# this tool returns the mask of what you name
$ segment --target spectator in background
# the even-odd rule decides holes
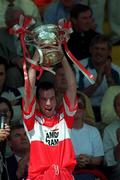
[[[75,4],[71,9],[70,13],[70,17],[72,24],[73,28],[73,32],[74,33],[70,34],[70,39],[69,39],[67,44],[69,49],[75,57],[79,60],[86,58],[90,56],[89,50],[89,46],[92,39],[98,34],[93,28],[92,15],[92,11],[89,6],[80,4]]]
[[[8,126],[10,124],[13,116],[13,111],[10,101],[4,97],[0,97],[0,115],[2,115],[2,112],[5,116],[5,122]]]
[[[112,86],[113,85],[120,85],[120,67],[112,63],[111,56],[111,48],[112,48],[111,44],[105,36],[101,35],[98,35],[92,39],[90,46],[90,54],[91,54],[90,58],[85,59],[80,62],[85,66],[85,68],[93,74],[96,79],[95,83],[94,84],[90,84],[90,83],[82,73],[75,68],[76,72],[76,77],[77,81],[78,89],[83,92],[89,97],[90,97],[93,109],[95,113],[96,120],[97,122],[101,120],[100,111],[100,107],[102,98],[108,87]]]
[[[10,103],[6,98],[2,97],[0,97],[0,179],[10,180],[8,178],[7,169],[5,161],[5,157],[6,145],[6,140],[10,132],[10,125],[13,114],[13,112],[12,107]]]
[[[120,85],[113,85],[115,86],[110,86],[105,93],[102,99],[101,106],[101,113],[102,121],[106,127],[106,125],[108,125],[114,121],[114,120],[119,119],[118,115],[117,115],[113,106],[113,102],[115,97],[120,91]]]
[[[17,124],[13,126],[11,126],[10,136],[9,134],[8,140],[8,144],[11,149],[13,153],[12,156],[11,156],[7,158],[6,159],[8,171],[9,176],[10,180],[15,180],[22,179],[27,177],[28,164],[29,160],[29,142],[25,132],[24,127],[25,126]]]
[[[119,14],[120,1],[118,0],[88,0],[84,0],[84,4],[89,5],[93,12],[93,17],[96,24],[96,30],[101,33],[104,33],[104,28],[103,30],[104,24],[104,18],[106,13],[107,20],[109,24],[110,30],[110,39],[112,43],[112,44],[116,45],[120,45],[120,30],[119,32],[120,26],[120,12]]]
[[[13,108],[14,114],[12,120],[11,120],[13,124],[16,121],[20,121],[22,117],[21,108],[21,101],[22,99],[20,91],[16,88],[12,88],[7,86],[6,83],[6,76],[7,68],[5,62],[5,61],[1,56],[0,59],[0,96],[7,98],[11,103]]]
[[[10,3],[11,6],[14,6],[18,8],[22,9],[23,12],[25,12],[25,15],[31,16],[36,20],[38,24],[41,24],[41,19],[40,14],[37,7],[36,6],[32,1],[33,0],[11,0],[13,1],[9,0],[1,0],[0,3],[0,27],[4,27],[6,26],[5,17],[5,13]]]
[[[5,6],[6,8],[3,7],[2,11],[5,9],[4,14],[4,20],[6,24],[6,26],[0,28],[0,56],[6,59],[7,65],[8,63],[9,68],[7,72],[7,80],[8,86],[15,87],[15,88],[19,87],[23,85],[23,73],[22,69],[23,55],[23,51],[21,47],[21,43],[20,42],[19,37],[10,33],[9,29],[13,27],[14,25],[19,24],[20,15],[30,16],[34,18],[36,17],[36,14],[37,10],[35,12],[32,12],[34,5],[32,1],[29,0],[25,1],[21,1],[17,0],[12,3],[15,4],[7,7],[6,7],[8,3],[9,2],[5,0],[4,2],[3,0],[3,4],[1,4],[0,8],[3,6]],[[29,3],[31,4],[30,6],[33,5],[31,8],[29,8]],[[38,25],[42,24],[41,23],[40,19]],[[28,10],[27,12],[26,8],[28,8]],[[37,25],[37,24],[38,23],[34,24]],[[37,9],[37,7],[35,8]],[[33,17],[32,15],[33,13]]]
[[[20,15],[24,15],[24,13],[21,9],[14,7],[9,7],[6,12],[5,15],[5,19],[7,27],[4,27],[0,28],[0,56],[4,58],[5,61],[9,68],[8,67],[6,82],[8,85],[9,86],[15,87],[19,87],[23,85],[23,80],[22,64],[23,58],[21,46],[20,41],[16,35],[13,35],[9,33],[9,28],[11,28],[16,24],[18,24],[20,16]]]
[[[11,34],[9,30],[14,26],[14,25],[19,24],[20,16],[25,14],[23,10],[15,6],[11,6],[9,7],[8,7],[5,13],[5,17],[6,27],[1,27],[0,30],[0,56],[4,58],[9,68],[8,67],[6,82],[8,86],[15,87],[15,88],[19,87],[23,85],[23,73],[22,69],[23,59],[23,51],[21,47],[21,43],[19,37],[18,38],[15,34]]]
[[[93,14],[93,18],[96,25],[96,31],[100,33],[103,33],[103,29],[104,19],[104,10],[105,0],[84,0],[84,4],[88,5],[92,10]]]
[[[75,119],[71,133],[71,137],[73,144],[77,161],[77,165],[76,168],[88,168],[88,169],[92,167],[95,168],[101,165],[103,160],[104,153],[102,139],[101,139],[99,131],[94,127],[85,123],[85,117],[86,119],[85,112],[86,106],[85,99],[83,95],[79,93],[78,96],[78,109],[74,117],[75,117]],[[80,175],[76,175],[75,178],[77,180],[77,179],[81,179],[88,180],[94,179],[96,178],[92,176],[94,175],[87,174],[84,174]]]
[[[41,19],[43,22],[43,16],[45,9],[50,3],[54,1],[55,0],[33,0],[33,1],[36,5],[40,11]]]
[[[57,24],[60,19],[62,18],[69,19],[70,15],[70,10],[74,3],[80,2],[80,0],[57,0],[57,1],[52,3],[49,5],[48,6],[45,10],[43,17],[43,22],[46,24]]]
[[[108,176],[110,180],[116,180],[120,178],[120,97],[120,93],[119,93],[115,96],[113,104],[113,108],[114,108],[116,113],[119,118],[119,119],[115,120],[104,129],[103,140],[105,156],[105,161],[107,166]]]

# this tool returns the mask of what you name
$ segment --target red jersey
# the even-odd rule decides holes
[[[73,117],[76,111],[77,107],[77,105],[75,105],[74,109],[71,109],[69,101],[66,95],[63,99],[63,104],[60,109],[53,117],[49,118],[47,118],[36,109],[36,102],[34,98],[29,108],[29,112],[25,112],[23,109],[23,115],[24,123],[28,138],[29,138],[30,142],[30,158],[28,174],[28,180],[62,180],[72,180],[73,178],[72,173],[76,164],[76,162],[73,148],[72,143],[70,137],[70,131],[72,127],[74,118]]]

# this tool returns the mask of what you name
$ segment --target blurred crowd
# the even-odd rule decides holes
[[[22,100],[24,92],[24,73],[23,69],[24,55],[19,36],[12,34],[10,30],[16,25],[20,25],[20,18],[25,16],[26,17],[34,19],[35,24],[35,28],[44,25],[52,24],[57,25],[59,20],[63,18],[71,21],[72,31],[67,42],[68,48],[75,58],[94,76],[95,81],[92,85],[83,72],[79,70],[77,66],[72,62],[65,51],[66,57],[75,75],[77,86],[78,109],[74,116],[75,120],[71,132],[71,138],[77,163],[74,172],[75,180],[81,179],[88,180],[93,180],[97,177],[110,180],[120,180],[120,69],[119,65],[115,64],[112,58],[112,47],[115,46],[120,47],[120,12],[119,14],[120,1],[118,0],[48,0],[0,0],[0,179],[9,180],[18,180],[26,179],[28,170],[29,162],[30,141],[26,134],[22,116]],[[47,71],[43,71],[42,77],[38,80],[36,80],[36,86],[42,81],[48,80],[54,85],[57,97],[57,110],[61,105],[63,95],[67,87],[65,73],[61,63],[59,63],[53,67],[56,74]],[[106,35],[104,28],[105,16],[109,23],[110,33]],[[96,170],[99,171],[100,175],[96,174]],[[28,61],[27,68],[29,68],[30,64]]]

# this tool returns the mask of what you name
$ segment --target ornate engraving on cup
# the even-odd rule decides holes
[[[33,34],[33,36],[31,36],[27,35],[26,39],[25,39],[27,44],[28,43],[30,42],[34,46],[35,44],[39,44],[39,46],[43,54],[43,61],[41,65],[49,67],[49,66],[53,66],[61,61],[62,57],[63,57],[63,53],[61,49],[60,41],[60,37],[59,30],[58,26],[51,24],[47,24],[49,25],[43,25],[39,26],[32,30]]]

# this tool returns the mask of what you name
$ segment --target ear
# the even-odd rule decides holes
[[[108,52],[108,56],[112,57],[112,49],[109,49]]]

